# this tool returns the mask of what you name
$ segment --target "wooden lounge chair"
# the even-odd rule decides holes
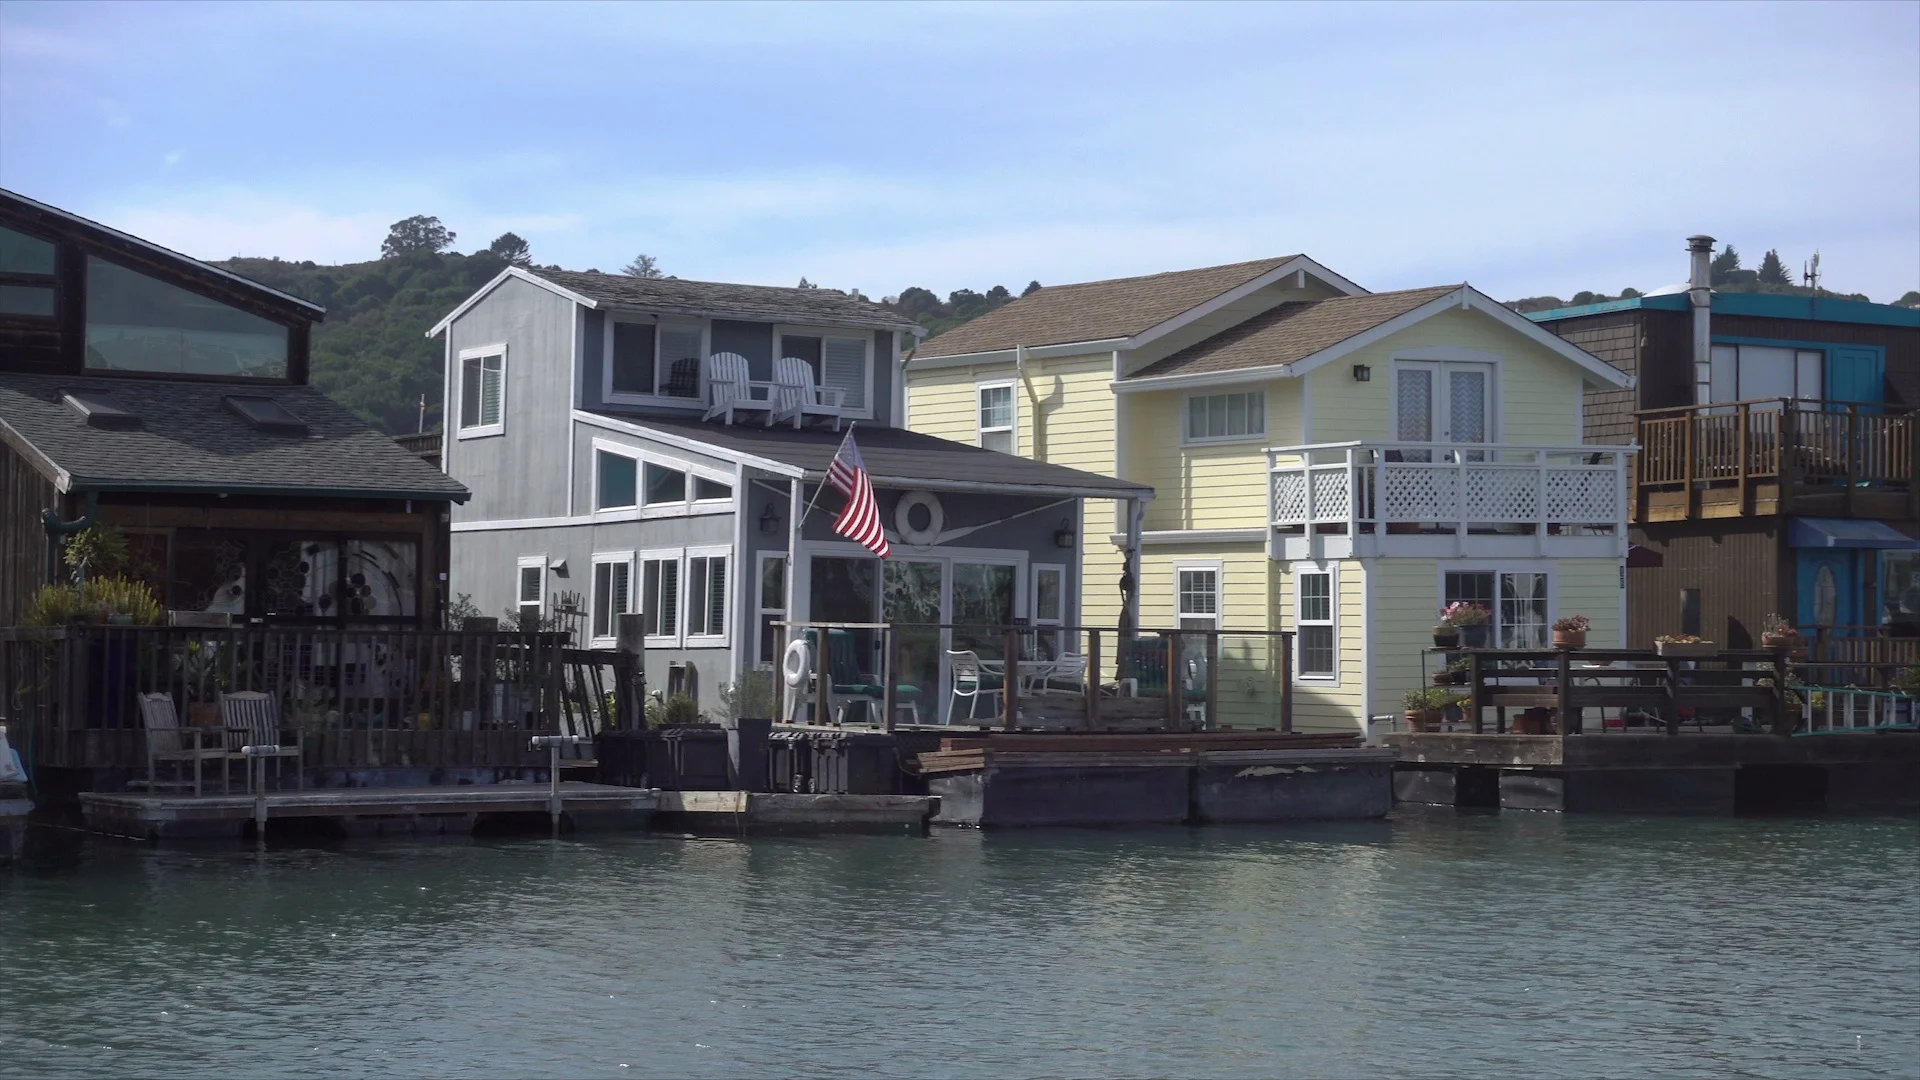
[[[150,793],[162,787],[190,788],[195,796],[202,794],[203,763],[211,761],[222,762],[223,793],[231,790],[225,767],[228,753],[223,741],[215,739],[216,745],[202,745],[202,736],[209,733],[200,727],[181,727],[172,697],[156,692],[138,695],[138,705],[145,733],[147,765],[146,789]],[[164,761],[182,765],[189,762],[193,765],[193,777],[190,784],[176,775],[176,780],[163,782],[157,779],[157,763]]]
[[[253,777],[251,763],[242,752],[244,746],[277,746],[278,750],[266,755],[276,759],[276,779],[278,775],[277,760],[291,757],[295,760],[296,782],[303,790],[304,781],[301,749],[297,743],[289,745],[282,742],[278,698],[263,693],[247,691],[221,694],[219,701],[221,720],[228,734],[227,755],[229,760],[239,760],[248,767],[248,791],[253,791]]]
[[[723,352],[708,357],[706,363],[706,384],[708,396],[708,407],[702,419],[708,420],[721,416],[726,424],[733,424],[735,410],[766,412],[770,415],[775,409],[775,383],[750,380],[747,358],[737,353]]]
[[[845,391],[839,388],[819,386],[815,381],[812,366],[803,359],[783,356],[774,362],[775,408],[769,413],[768,426],[791,419],[793,428],[800,428],[807,418],[831,418],[835,432],[840,430]]]

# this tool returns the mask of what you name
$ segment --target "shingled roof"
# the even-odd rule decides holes
[[[1043,288],[922,343],[915,357],[953,356],[1008,349],[1128,337],[1146,330],[1299,257],[1285,256],[1196,269]]]
[[[1285,365],[1303,359],[1464,287],[1460,285],[1446,285],[1323,300],[1285,303],[1160,360],[1129,376],[1133,379],[1226,372],[1240,369]]]
[[[425,463],[312,387],[119,378],[111,379],[0,373],[0,437],[54,480],[65,491],[154,490],[240,494],[255,493],[465,502],[466,487]],[[62,398],[68,391],[108,392],[139,419],[139,427],[125,430],[96,428]],[[224,402],[229,395],[272,399],[308,426],[306,435],[259,430]]]
[[[879,329],[912,330],[918,326],[912,320],[866,299],[825,288],[793,288],[684,280],[675,278],[643,278],[622,274],[589,273],[535,268],[525,272],[600,304],[686,315],[772,322],[864,326]]]

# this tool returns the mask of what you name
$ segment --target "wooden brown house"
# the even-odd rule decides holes
[[[1843,634],[1877,632],[1920,636],[1920,518],[1914,481],[1915,410],[1920,408],[1920,310],[1825,296],[1713,292],[1707,283],[1712,238],[1690,238],[1695,270],[1689,284],[1636,298],[1534,313],[1528,317],[1635,377],[1632,388],[1587,391],[1585,419],[1587,441],[1639,445],[1631,477],[1628,645],[1645,648],[1660,634],[1691,632],[1739,649],[1756,644],[1767,614]]]
[[[466,500],[467,490],[308,385],[309,334],[325,310],[306,301],[28,198],[0,189],[0,625],[12,624],[37,588],[58,575],[61,538],[97,521],[127,532],[138,572],[153,582],[168,608],[229,613],[237,621],[336,625],[434,625],[445,599],[448,504]]]

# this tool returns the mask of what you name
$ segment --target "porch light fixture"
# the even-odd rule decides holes
[[[760,533],[770,535],[776,532],[780,526],[780,517],[775,507],[771,502],[764,506],[762,514],[758,517],[758,524]]]
[[[1371,370],[1369,366],[1364,364],[1355,364],[1352,368],[1352,373],[1353,377],[1356,382],[1370,382]]]
[[[1075,545],[1077,533],[1070,519],[1062,518],[1060,528],[1054,532],[1054,542],[1059,549],[1072,549]]]

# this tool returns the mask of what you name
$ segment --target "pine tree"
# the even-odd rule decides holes
[[[659,269],[657,261],[653,256],[645,254],[639,254],[628,264],[621,269],[621,273],[639,278],[654,279],[664,277],[663,272]]]
[[[525,268],[531,264],[530,248],[527,242],[512,232],[507,232],[498,237],[490,244],[488,249],[491,253],[500,257],[512,265]]]
[[[1770,249],[1765,254],[1758,272],[1758,279],[1762,284],[1783,285],[1792,285],[1792,280],[1776,249]]]
[[[1733,245],[1727,244],[1721,253],[1713,258],[1710,264],[1710,283],[1717,286],[1723,284],[1736,272],[1741,269],[1739,255]]]
[[[1043,286],[1036,279],[1030,281],[1027,287],[1022,291],[1021,296],[1025,297],[1037,291]]]

